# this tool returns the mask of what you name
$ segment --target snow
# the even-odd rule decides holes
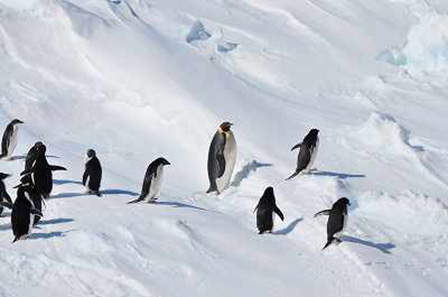
[[[54,172],[55,186],[44,210],[44,218],[28,240],[13,243],[9,210],[0,217],[1,296],[258,296],[419,296],[448,296],[448,197],[448,131],[447,20],[448,7],[443,0],[276,1],[260,0],[203,1],[160,0],[48,0],[20,1],[0,0],[0,128],[16,117],[26,122],[19,129],[19,141],[13,161],[0,161],[1,171],[14,174],[5,181],[12,198],[29,148],[39,139],[46,144],[49,163],[69,168],[67,172]],[[208,184],[206,165],[209,144],[220,122],[231,120],[239,152],[231,187],[219,195],[205,194]],[[342,243],[321,251],[326,241],[326,218],[313,219],[314,213],[327,208],[344,195],[351,200],[348,225]],[[125,204],[139,194],[147,165],[161,155],[173,165],[166,167],[159,204]],[[284,182],[294,169],[298,153],[289,150],[313,128],[320,129],[320,147],[313,173]],[[253,211],[266,186],[274,186],[278,206],[285,215],[284,223],[276,218],[273,234],[258,235]],[[103,197],[85,195],[81,182],[85,151],[93,147],[103,165]]]

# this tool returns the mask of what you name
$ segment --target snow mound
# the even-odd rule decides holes
[[[420,18],[418,23],[411,27],[405,45],[399,49],[391,49],[386,51],[379,55],[378,59],[385,61],[398,66],[402,66],[411,73],[416,74],[425,72],[442,71],[446,70],[448,66],[448,15],[435,12],[428,12]]]

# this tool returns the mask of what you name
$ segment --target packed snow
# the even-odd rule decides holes
[[[43,210],[44,216],[29,239],[13,243],[9,209],[0,216],[0,296],[319,296],[350,297],[385,296],[448,297],[448,120],[448,6],[445,0],[378,0],[374,1],[292,0],[36,0],[22,1],[0,0],[0,127],[4,128],[14,117],[23,120],[14,156],[11,161],[0,160],[0,171],[14,175],[4,181],[13,200],[29,148],[37,141],[46,143],[48,162],[68,168],[54,173],[54,189]],[[208,194],[207,155],[210,142],[220,123],[231,120],[239,152],[231,186],[220,195]],[[349,221],[341,243],[320,251],[326,242],[326,217],[313,218],[314,213],[328,208],[343,195],[350,198]],[[139,195],[147,165],[158,157],[165,157],[172,165],[165,168],[161,197],[156,204],[125,204]],[[253,211],[266,187],[274,186],[277,204],[285,216],[284,223],[275,217],[274,233],[258,235]],[[295,169],[298,151],[290,151],[313,127],[320,130],[320,146],[313,172],[284,181]],[[86,151],[94,148],[103,167],[102,197],[87,195],[81,183]]]

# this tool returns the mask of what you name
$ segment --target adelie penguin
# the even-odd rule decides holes
[[[99,160],[96,155],[96,153],[92,148],[87,151],[86,157],[85,170],[83,176],[82,182],[85,187],[89,193],[97,195],[99,198],[101,195],[99,190],[101,185],[102,173],[102,168]]]
[[[322,215],[327,215],[329,216],[327,224],[327,242],[325,246],[324,246],[322,250],[326,248],[334,242],[342,242],[337,236],[344,231],[347,223],[348,215],[347,208],[350,204],[349,199],[342,197],[336,201],[333,205],[331,209],[324,210],[319,212],[314,215],[315,218]]]
[[[47,198],[50,196],[53,186],[53,176],[52,171],[63,170],[67,169],[61,166],[49,165],[45,155],[46,149],[45,145],[41,144],[36,147],[35,152],[35,160],[31,168],[21,173],[22,177],[21,182],[25,184],[31,182],[35,189],[43,198]]]
[[[13,242],[20,240],[26,239],[32,232],[33,225],[35,220],[35,216],[43,216],[41,212],[35,208],[34,203],[29,194],[29,192],[31,189],[32,185],[24,185],[22,184],[18,186],[17,193],[17,197],[12,208],[11,221],[14,238]]]
[[[237,156],[237,147],[234,135],[230,128],[233,124],[228,122],[224,122],[219,127],[213,138],[209,149],[208,158],[208,173],[210,186],[206,193],[215,192],[219,194],[229,186],[235,165]]]
[[[259,234],[263,234],[265,232],[272,232],[273,226],[274,225],[273,220],[273,214],[276,213],[280,217],[283,222],[284,216],[280,209],[277,207],[275,198],[274,194],[274,190],[271,186],[265,189],[264,193],[260,199],[258,204],[255,209],[254,212],[256,211],[257,225],[258,231],[259,229]]]
[[[5,173],[1,173],[0,171],[0,215],[1,215],[4,209],[4,207],[11,209],[13,205],[13,203],[8,193],[7,192],[6,187],[4,181],[6,178],[10,177],[10,175]]]
[[[296,176],[304,170],[308,172],[310,171],[314,163],[318,150],[319,142],[319,138],[318,136],[319,130],[313,128],[305,137],[302,142],[294,146],[291,150],[292,151],[298,148],[300,148],[298,156],[296,169],[294,173],[289,177],[285,180],[288,180]]]
[[[10,122],[7,126],[5,130],[2,138],[1,153],[0,158],[4,158],[6,159],[11,157],[17,145],[18,141],[18,125],[23,123],[22,121],[18,119],[14,119],[14,120]]]
[[[163,176],[163,167],[170,164],[166,159],[161,157],[153,161],[147,168],[142,187],[141,195],[135,200],[128,202],[128,204],[135,203],[143,201],[150,203],[155,203],[159,196],[160,195]]]
[[[28,152],[26,157],[25,164],[25,171],[29,171],[32,167],[36,159],[37,151],[37,147],[45,145],[41,142],[39,141],[35,143]]]

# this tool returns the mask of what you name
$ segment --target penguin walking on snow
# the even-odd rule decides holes
[[[275,213],[280,217],[283,222],[284,216],[280,209],[277,207],[274,194],[274,189],[271,187],[267,187],[264,193],[260,199],[258,204],[253,212],[257,211],[256,217],[257,219],[257,226],[260,234],[267,232],[271,233],[273,228],[273,213]]]
[[[305,169],[308,173],[310,171],[314,163],[318,150],[319,143],[319,139],[318,135],[319,131],[318,129],[312,129],[305,137],[302,142],[294,146],[291,150],[292,151],[298,148],[300,148],[298,156],[297,165],[295,172],[289,177],[285,180],[288,180],[296,176]]]
[[[171,165],[166,159],[161,157],[153,161],[147,168],[142,187],[141,195],[135,200],[128,202],[128,204],[135,203],[143,201],[150,203],[155,203],[157,199],[158,199],[160,195],[163,176],[163,167],[167,165]]]
[[[17,197],[12,208],[11,221],[14,238],[13,242],[19,240],[26,239],[32,232],[33,225],[35,220],[35,216],[43,216],[41,212],[36,209],[33,201],[30,196],[28,191],[30,190],[31,185],[25,185],[21,184],[17,190]]]
[[[324,210],[319,212],[313,216],[316,217],[323,215],[328,215],[329,217],[327,224],[327,242],[325,246],[324,246],[322,250],[326,248],[330,245],[335,241],[337,242],[341,242],[341,240],[335,236],[337,236],[344,231],[347,223],[348,217],[347,206],[351,205],[348,199],[343,197],[336,201],[333,205],[331,209]]]
[[[68,170],[62,166],[49,165],[45,155],[46,150],[46,146],[42,144],[37,146],[35,150],[35,161],[30,169],[21,173],[22,177],[21,182],[25,184],[31,182],[35,189],[44,199],[49,197],[53,187],[53,178],[52,171],[63,170]]]
[[[5,173],[0,172],[0,215],[1,215],[5,207],[12,209],[13,203],[6,189],[5,182],[4,184],[4,179],[5,179],[11,176],[10,175]]]
[[[102,168],[99,160],[96,155],[96,152],[92,149],[87,150],[86,158],[85,169],[82,182],[87,189],[88,193],[94,194],[100,197],[101,195],[99,191],[102,177]]]
[[[18,125],[23,123],[22,121],[18,119],[14,119],[14,120],[10,122],[7,126],[5,130],[2,138],[1,153],[0,158],[10,158],[12,155],[17,145],[18,141]]]
[[[230,129],[233,124],[228,122],[224,122],[219,127],[213,138],[209,149],[208,160],[208,173],[210,184],[210,186],[206,193],[215,192],[219,194],[229,186],[235,165],[237,154],[237,147],[234,135]]]

